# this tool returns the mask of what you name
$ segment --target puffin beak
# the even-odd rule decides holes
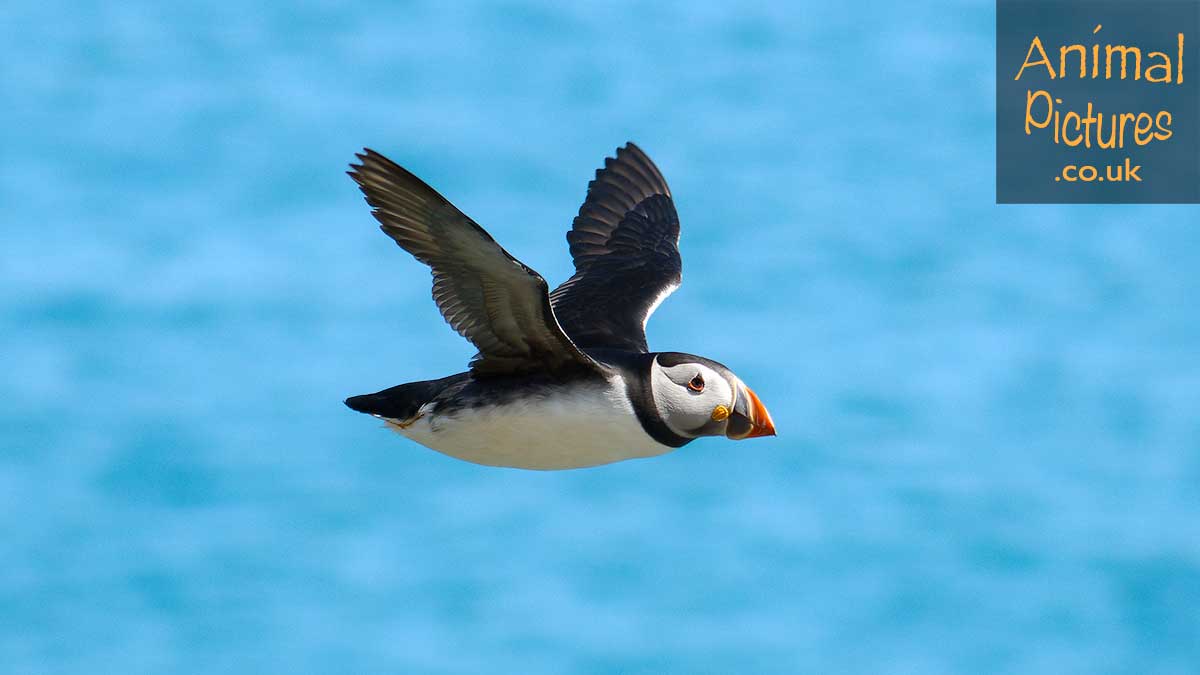
[[[726,437],[736,440],[776,435],[775,427],[767,410],[755,393],[743,384],[739,383],[737,390],[737,398],[726,429]]]

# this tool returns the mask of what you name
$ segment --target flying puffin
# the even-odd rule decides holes
[[[649,316],[680,283],[679,221],[666,180],[647,155],[629,142],[599,169],[567,237],[576,272],[552,293],[542,276],[510,255],[486,231],[415,175],[370,149],[364,149],[348,173],[360,187],[384,233],[433,271],[433,298],[446,321],[478,349],[466,372],[434,380],[414,382],[346,399],[346,406],[380,419],[403,436],[450,456],[479,464],[545,470],[578,468],[664,454],[703,436],[723,435],[735,440],[776,434],[771,417],[755,393],[724,365],[703,357],[677,352],[649,352],[644,330]]]

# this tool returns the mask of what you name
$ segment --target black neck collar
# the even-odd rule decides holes
[[[652,366],[657,354],[651,353],[611,352],[594,352],[588,350],[589,354],[614,367],[622,374],[628,395],[637,419],[648,435],[661,444],[675,448],[681,447],[695,439],[677,434],[670,428],[660,416],[654,401],[652,389]]]

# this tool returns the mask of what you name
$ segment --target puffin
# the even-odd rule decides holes
[[[737,440],[776,435],[772,418],[756,394],[728,368],[715,360],[687,353],[649,351],[644,328],[653,311],[681,284],[680,223],[670,190],[661,172],[640,147],[629,141],[597,170],[567,237],[575,272],[552,292],[541,275],[509,254],[479,225],[413,173],[366,147],[347,172],[360,188],[384,234],[432,271],[432,296],[446,322],[478,350],[467,371],[434,380],[413,382],[345,399],[347,407],[376,418],[407,439],[452,457],[482,465],[538,470],[576,469],[665,454],[707,435]]]

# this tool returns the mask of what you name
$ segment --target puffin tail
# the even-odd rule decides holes
[[[359,395],[349,397],[344,400],[344,404],[351,409],[364,414],[381,415],[384,408],[387,407],[386,401],[382,400],[383,392],[378,393]]]
[[[416,415],[418,410],[424,405],[432,401],[449,388],[455,386],[465,384],[470,377],[466,372],[440,379],[408,383],[392,387],[375,393],[352,396],[344,400],[346,406],[358,412],[392,420],[406,420]]]

